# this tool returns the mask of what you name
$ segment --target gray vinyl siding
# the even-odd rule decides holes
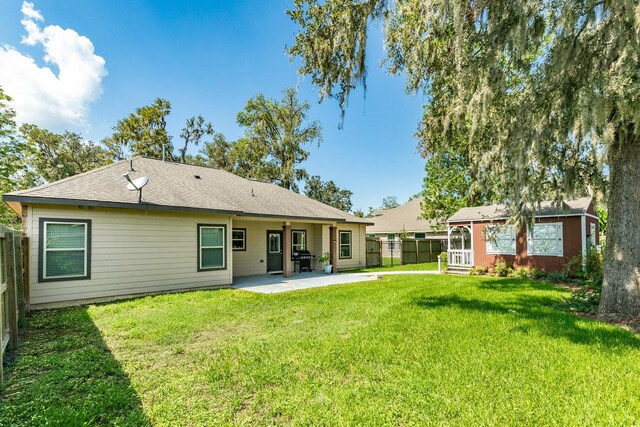
[[[93,209],[63,206],[33,205],[28,208],[25,230],[30,240],[30,261],[29,274],[31,289],[31,303],[36,306],[67,301],[72,302],[112,297],[164,292],[197,288],[222,287],[231,285],[233,272],[230,245],[231,222],[229,215],[215,215],[101,208]],[[91,268],[91,278],[86,280],[55,281],[38,283],[39,222],[40,218],[88,219],[92,221]],[[197,224],[221,224],[227,226],[226,270],[197,272]]]

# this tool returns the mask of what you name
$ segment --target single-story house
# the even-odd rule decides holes
[[[589,248],[595,248],[599,243],[599,226],[598,217],[591,198],[564,201],[559,207],[551,202],[544,202],[535,210],[532,226],[523,225],[520,229],[506,223],[508,215],[504,205],[462,208],[447,220],[449,245],[448,260],[450,267],[469,268],[476,266],[493,267],[499,262],[511,264],[515,267],[537,267],[547,271],[560,271],[570,259],[577,256],[585,257]]]
[[[447,233],[446,229],[437,226],[436,222],[432,220],[427,220],[422,217],[422,206],[423,198],[414,198],[405,204],[395,208],[377,210],[373,212],[373,217],[367,218],[374,224],[366,226],[367,237],[380,240],[382,243],[382,252],[385,257],[391,256],[391,250],[394,249],[393,256],[400,258],[400,242],[403,237],[409,239],[425,239],[438,242],[439,247],[438,252],[442,251],[446,251],[447,237]]]
[[[246,179],[222,170],[139,157],[129,161],[123,161],[35,188],[3,195],[3,200],[22,218],[23,230],[28,239],[30,304],[35,307],[104,300],[119,297],[201,288],[227,287],[239,276],[280,273],[287,277],[294,272],[296,262],[292,257],[304,250],[316,257],[310,262],[313,270],[321,269],[318,257],[328,251],[331,255],[333,270],[362,267],[366,264],[365,246],[367,221],[273,184]],[[148,177],[148,184],[138,191],[133,184],[141,185]],[[127,172],[132,185],[125,180]]]

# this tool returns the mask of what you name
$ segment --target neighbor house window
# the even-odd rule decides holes
[[[220,269],[226,268],[225,259],[225,242],[226,226],[222,225],[198,225],[198,271]]]
[[[352,258],[352,231],[340,231],[339,234],[340,247],[339,258]]]
[[[516,251],[516,236],[515,227],[508,225],[490,225],[485,228],[486,252],[488,254],[500,254],[515,255]]]
[[[302,251],[306,249],[306,230],[293,230],[292,233],[292,252],[298,252]]]
[[[90,250],[91,220],[85,220],[49,219],[41,218],[39,233],[39,281],[76,280],[90,278]]]
[[[414,237],[416,238],[414,239],[425,239],[426,237],[426,233],[415,233]]]
[[[232,230],[232,249],[235,251],[246,251],[246,229],[242,228],[243,229],[237,228]]]
[[[588,241],[589,245],[590,250],[591,249],[596,247],[596,224],[594,223],[590,223],[590,232]]]
[[[533,225],[533,227],[528,229],[528,240],[527,249],[528,255],[563,256],[563,226],[561,222],[556,223],[538,223]]]

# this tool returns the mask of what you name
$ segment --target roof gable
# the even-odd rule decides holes
[[[431,220],[427,220],[422,217],[422,198],[415,198],[403,205],[395,208],[375,211],[376,215],[369,219],[375,224],[367,227],[367,233],[387,233],[407,231],[408,232],[435,232],[440,231],[435,226],[435,222]]]

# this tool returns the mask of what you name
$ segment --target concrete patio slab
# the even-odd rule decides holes
[[[245,290],[258,293],[269,294],[305,289],[329,286],[332,285],[354,283],[375,280],[379,277],[379,273],[358,273],[332,274],[316,273],[312,272],[310,273],[297,273],[293,276],[289,278],[284,278],[280,275],[267,275],[251,276],[235,278],[232,288]]]

